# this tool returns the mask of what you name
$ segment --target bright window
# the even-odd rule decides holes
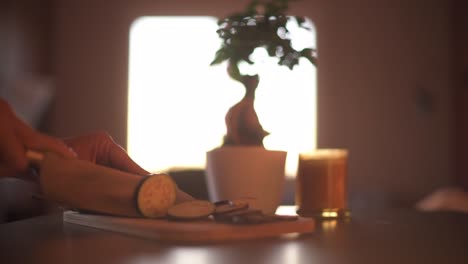
[[[226,130],[224,116],[228,109],[242,98],[244,90],[241,84],[230,79],[226,72],[226,64],[209,66],[220,43],[217,33],[217,20],[212,17],[141,17],[134,22],[130,30],[128,120],[128,151],[131,157],[145,169],[155,172],[178,168],[204,168],[206,152],[221,145]],[[275,58],[268,58],[265,50],[257,49],[253,56],[256,62],[255,68],[244,66],[241,70],[253,74],[255,69],[260,74],[260,82],[257,91],[255,107],[264,129],[272,133],[264,139],[266,149],[284,150],[288,151],[287,166],[287,174],[291,176],[296,174],[298,153],[314,149],[316,145],[316,68],[303,58],[292,72],[286,67],[277,65]],[[315,31],[300,31],[294,23],[290,23],[289,28],[293,36],[295,48],[315,47]]]

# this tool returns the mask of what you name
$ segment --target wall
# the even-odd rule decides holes
[[[456,155],[456,176],[459,183],[468,191],[468,38],[467,34],[468,26],[468,2],[459,0],[454,0],[453,3],[453,59],[454,95],[455,116],[456,124],[455,129]]]
[[[319,25],[319,54],[320,58],[319,75],[319,146],[343,146],[351,149],[350,182],[351,197],[357,206],[371,202],[381,204],[413,201],[436,186],[450,184],[453,164],[451,139],[452,113],[450,67],[450,40],[449,9],[445,1],[341,1],[339,5],[332,1],[320,6],[323,15]]]
[[[351,151],[349,183],[350,195],[354,207],[390,205],[413,202],[436,187],[453,182],[452,109],[450,67],[450,5],[442,0],[379,0],[333,1],[313,0],[296,2],[290,13],[309,16],[315,22],[318,32],[319,67],[318,74],[319,100],[319,147],[347,147]],[[54,69],[58,87],[57,98],[48,128],[51,133],[60,136],[69,136],[95,130],[108,130],[120,144],[126,145],[126,137],[128,34],[131,21],[140,15],[223,15],[243,8],[248,1],[204,1],[176,0],[172,1],[118,0],[114,1],[94,0],[57,0],[55,28],[56,38]]]
[[[53,87],[50,81],[52,73],[52,0],[41,1],[27,0],[4,0],[0,4],[0,96],[8,100],[19,116],[30,125],[41,128],[42,119],[48,108],[48,103],[51,99]]]
[[[32,74],[50,75],[52,70],[52,33],[51,29],[52,25],[52,3],[48,0],[41,1],[23,0],[4,0],[0,2],[0,84],[4,85],[7,82],[24,77],[25,75]],[[6,89],[6,86],[0,87]]]

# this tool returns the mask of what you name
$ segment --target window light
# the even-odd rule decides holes
[[[221,145],[225,130],[224,116],[229,108],[242,98],[244,89],[241,84],[230,79],[226,72],[226,64],[209,66],[220,43],[217,33],[217,19],[212,17],[140,17],[133,24],[130,31],[128,117],[128,151],[130,156],[147,171],[158,172],[178,168],[205,168],[205,152]],[[289,151],[286,166],[287,175],[291,176],[296,174],[298,153],[314,149],[316,145],[316,68],[304,59],[293,71],[283,66],[277,66],[275,58],[269,58],[264,50],[259,49],[253,55],[256,62],[255,67],[245,66],[241,69],[247,72],[258,72],[260,76],[255,105],[261,124],[271,134],[264,139],[266,149],[284,150]],[[290,27],[291,34],[297,34],[293,38],[298,49],[302,46],[315,47],[315,32],[300,33],[297,27]]]

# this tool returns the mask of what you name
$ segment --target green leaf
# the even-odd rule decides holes
[[[279,30],[283,31],[287,33],[286,23],[290,20],[295,20],[300,27],[308,29],[306,19],[301,16],[285,16],[288,9],[289,0],[273,0],[267,1],[253,0],[243,12],[236,13],[219,20],[219,26],[217,32],[219,36],[223,41],[221,48],[217,51],[211,65],[218,64],[227,60],[233,65],[233,72],[229,75],[236,80],[241,75],[237,66],[240,61],[244,61],[250,64],[254,64],[250,57],[254,50],[259,47],[263,47],[267,50],[269,57],[279,57],[278,63],[292,69],[298,62],[301,57],[307,58],[312,64],[317,65],[317,59],[315,55],[315,50],[309,48],[297,51],[293,48],[290,37],[286,34],[281,36],[277,35]],[[265,8],[265,16],[259,18],[257,10],[259,6]],[[276,51],[281,49],[281,53]]]
[[[267,47],[267,51],[269,56],[272,57],[276,56],[276,48],[277,50],[276,46],[271,45]]]
[[[229,57],[229,55],[224,48],[222,48],[217,51],[214,59],[210,64],[210,66],[214,65],[219,64],[228,59]]]

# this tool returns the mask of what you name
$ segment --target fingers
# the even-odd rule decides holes
[[[135,174],[142,175],[146,175],[150,173],[143,169],[130,158],[125,150],[113,140],[111,136],[106,133],[98,133],[95,139],[99,140],[96,150],[97,151],[96,156],[97,160],[95,161],[98,163],[102,163],[105,165],[124,171]]]
[[[73,157],[74,155],[62,141],[42,134],[25,124],[23,121],[18,118],[7,102],[0,98],[0,119],[2,123],[2,129],[0,129],[0,176],[15,176],[22,173],[25,173],[28,167],[28,161],[25,153],[27,149],[32,149],[42,151],[50,151],[66,157]]]
[[[60,140],[40,133],[34,130],[18,119],[16,122],[16,129],[18,137],[23,141],[26,148],[36,150],[43,152],[53,152],[64,157],[71,158],[76,157],[76,155],[64,142]]]
[[[25,154],[25,148],[24,146],[13,132],[12,130],[2,130],[0,136],[0,158],[3,164],[2,175],[14,176],[13,174],[20,172],[25,171],[28,165],[28,163]]]
[[[14,176],[18,173],[26,170],[27,166],[27,160],[25,154],[25,147],[15,132],[15,118],[16,118],[14,114],[6,102],[0,99],[0,119],[2,124],[2,128],[0,130],[0,176]]]
[[[63,139],[64,143],[74,151],[76,152],[78,158],[82,160],[90,161],[91,162],[96,163],[96,152],[97,146],[94,134],[91,134],[87,135],[83,135],[76,137],[67,138]]]
[[[117,169],[119,169],[131,173],[141,175],[145,175],[150,173],[142,168],[130,158],[125,150],[120,146],[113,142],[109,145],[108,156],[108,161],[109,165]]]
[[[65,139],[65,142],[77,152],[80,159],[87,160],[102,165],[110,167],[131,173],[141,175],[147,175],[149,173],[137,164],[130,158],[125,150],[113,140],[111,136],[105,132],[98,132],[91,134],[69,139]]]

